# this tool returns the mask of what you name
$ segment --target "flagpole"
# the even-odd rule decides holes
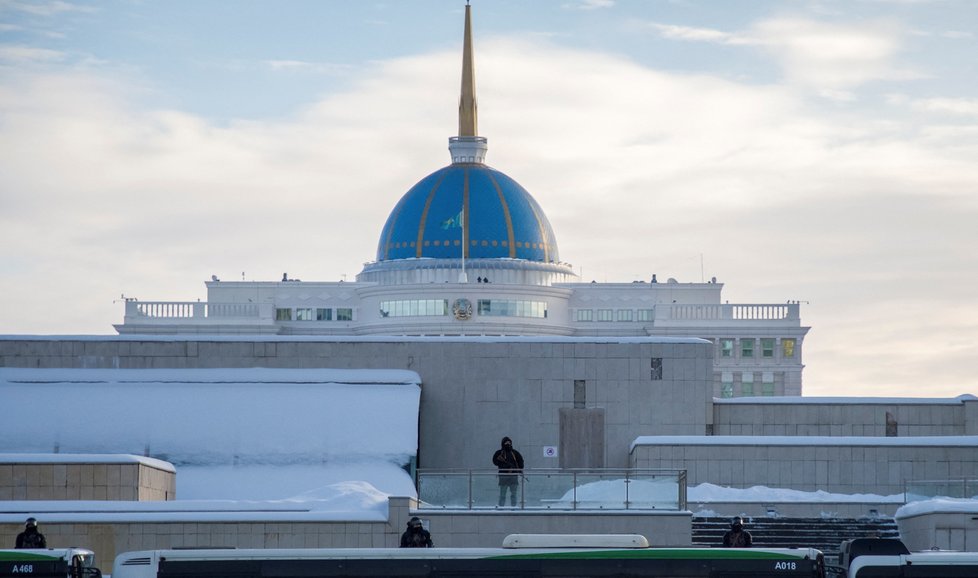
[[[462,264],[461,273],[459,279],[459,283],[467,283],[467,277],[465,269],[465,255],[466,241],[464,217],[464,206],[462,210],[459,214],[459,219],[462,229],[461,266]]]

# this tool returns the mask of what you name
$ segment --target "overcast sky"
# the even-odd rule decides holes
[[[772,303],[801,300],[803,323],[813,327],[804,345],[806,395],[953,395],[978,392],[974,368],[978,351],[978,10],[972,0],[762,1],[476,0],[473,5],[480,133],[489,139],[488,162],[523,184],[543,206],[555,230],[561,254],[586,280],[615,281],[673,277],[682,282],[718,278],[730,303]],[[224,279],[279,280],[283,272],[301,280],[350,280],[374,257],[379,233],[394,203],[420,178],[448,163],[447,138],[456,132],[464,1],[38,1],[0,0],[0,334],[110,334],[123,317],[120,295],[147,300],[206,300],[204,281],[214,274]]]

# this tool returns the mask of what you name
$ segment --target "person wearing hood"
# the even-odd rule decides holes
[[[412,517],[407,524],[407,528],[401,537],[400,544],[400,548],[430,548],[434,546],[429,532],[424,528],[421,520],[417,517]]]
[[[43,534],[38,531],[36,518],[30,517],[26,520],[25,530],[16,536],[16,549],[31,549],[46,548],[46,540]]]
[[[516,507],[519,482],[524,465],[523,457],[514,447],[510,437],[502,437],[501,448],[495,452],[492,458],[492,463],[497,466],[499,473],[498,477],[499,491],[498,507],[503,507],[507,490],[510,494],[510,500],[511,506]]]
[[[752,546],[752,536],[748,531],[744,530],[744,526],[742,518],[738,516],[732,519],[731,524],[731,530],[725,533],[723,537],[723,546],[730,548],[743,548]]]

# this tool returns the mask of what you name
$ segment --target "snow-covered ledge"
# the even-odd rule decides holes
[[[158,459],[126,454],[82,454],[0,453],[0,501],[51,501],[74,500],[109,501],[143,501],[174,500],[176,496],[175,468],[172,464]]]

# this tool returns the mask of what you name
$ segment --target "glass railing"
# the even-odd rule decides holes
[[[418,470],[418,495],[421,508],[464,509],[602,510],[686,510],[686,474],[685,470],[527,470],[517,475],[498,474],[496,470]]]
[[[973,499],[978,498],[978,479],[957,479],[955,480],[914,480],[906,482],[904,499],[906,503],[940,497]]]

